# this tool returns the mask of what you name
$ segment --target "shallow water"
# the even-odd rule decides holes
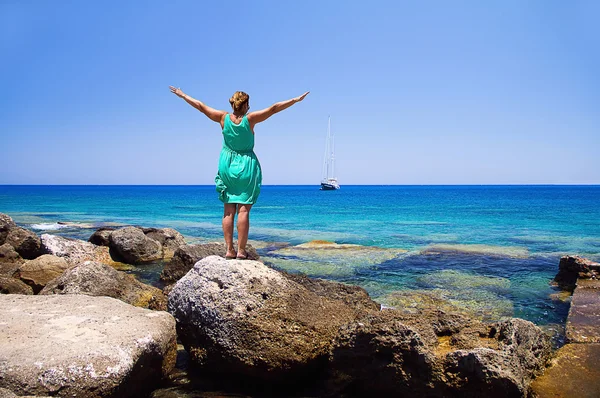
[[[560,255],[576,253],[600,261],[600,186],[343,186],[339,191],[319,191],[317,186],[265,186],[252,212],[251,236],[266,262],[278,268],[360,285],[382,303],[391,302],[394,295],[418,290],[437,294],[452,304],[491,317],[518,316],[542,325],[564,324],[569,304],[550,297],[556,291],[548,284],[557,272]],[[85,239],[99,226],[128,224],[158,227],[172,227],[184,234],[190,244],[222,239],[220,222],[222,207],[213,186],[0,186],[0,212],[7,213],[19,224],[37,231]],[[368,250],[347,251],[303,250],[281,246],[302,244],[313,240],[322,240],[367,246]],[[156,283],[162,264],[157,263],[137,268],[136,274],[147,282]]]

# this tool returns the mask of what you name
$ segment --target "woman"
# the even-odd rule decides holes
[[[249,212],[259,196],[262,180],[262,174],[260,164],[253,150],[254,146],[254,127],[276,113],[286,109],[305,98],[309,92],[288,100],[276,103],[265,109],[249,113],[249,95],[238,90],[229,101],[232,107],[233,113],[216,110],[193,98],[183,93],[181,89],[170,86],[170,90],[189,104],[203,113],[211,120],[221,125],[224,140],[220,156],[218,171],[215,181],[220,200],[224,203],[224,213],[222,223],[223,232],[226,245],[226,259],[247,259],[247,253],[245,249],[248,237],[249,227]],[[238,249],[236,254],[233,243],[233,224],[237,212]]]

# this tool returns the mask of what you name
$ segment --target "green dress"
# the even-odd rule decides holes
[[[216,189],[219,194],[219,198],[223,203],[254,204],[259,196],[262,182],[262,173],[259,161],[253,150],[254,146],[254,134],[250,127],[247,116],[243,116],[242,120],[238,125],[232,122],[228,113],[224,121],[223,132],[223,146],[220,156],[217,176],[215,177]]]

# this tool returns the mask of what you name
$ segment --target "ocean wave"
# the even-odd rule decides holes
[[[57,230],[65,228],[69,228],[67,226],[62,224],[56,223],[40,223],[38,224],[32,224],[31,223],[30,228],[36,230],[48,231]]]

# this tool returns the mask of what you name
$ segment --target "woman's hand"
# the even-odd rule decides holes
[[[305,93],[300,96],[299,96],[295,98],[294,99],[295,102],[299,102],[303,100],[309,93],[310,92],[305,92]]]
[[[172,86],[169,86],[171,92],[178,96],[178,97],[183,98],[185,95],[181,89],[180,88],[176,88]]]

